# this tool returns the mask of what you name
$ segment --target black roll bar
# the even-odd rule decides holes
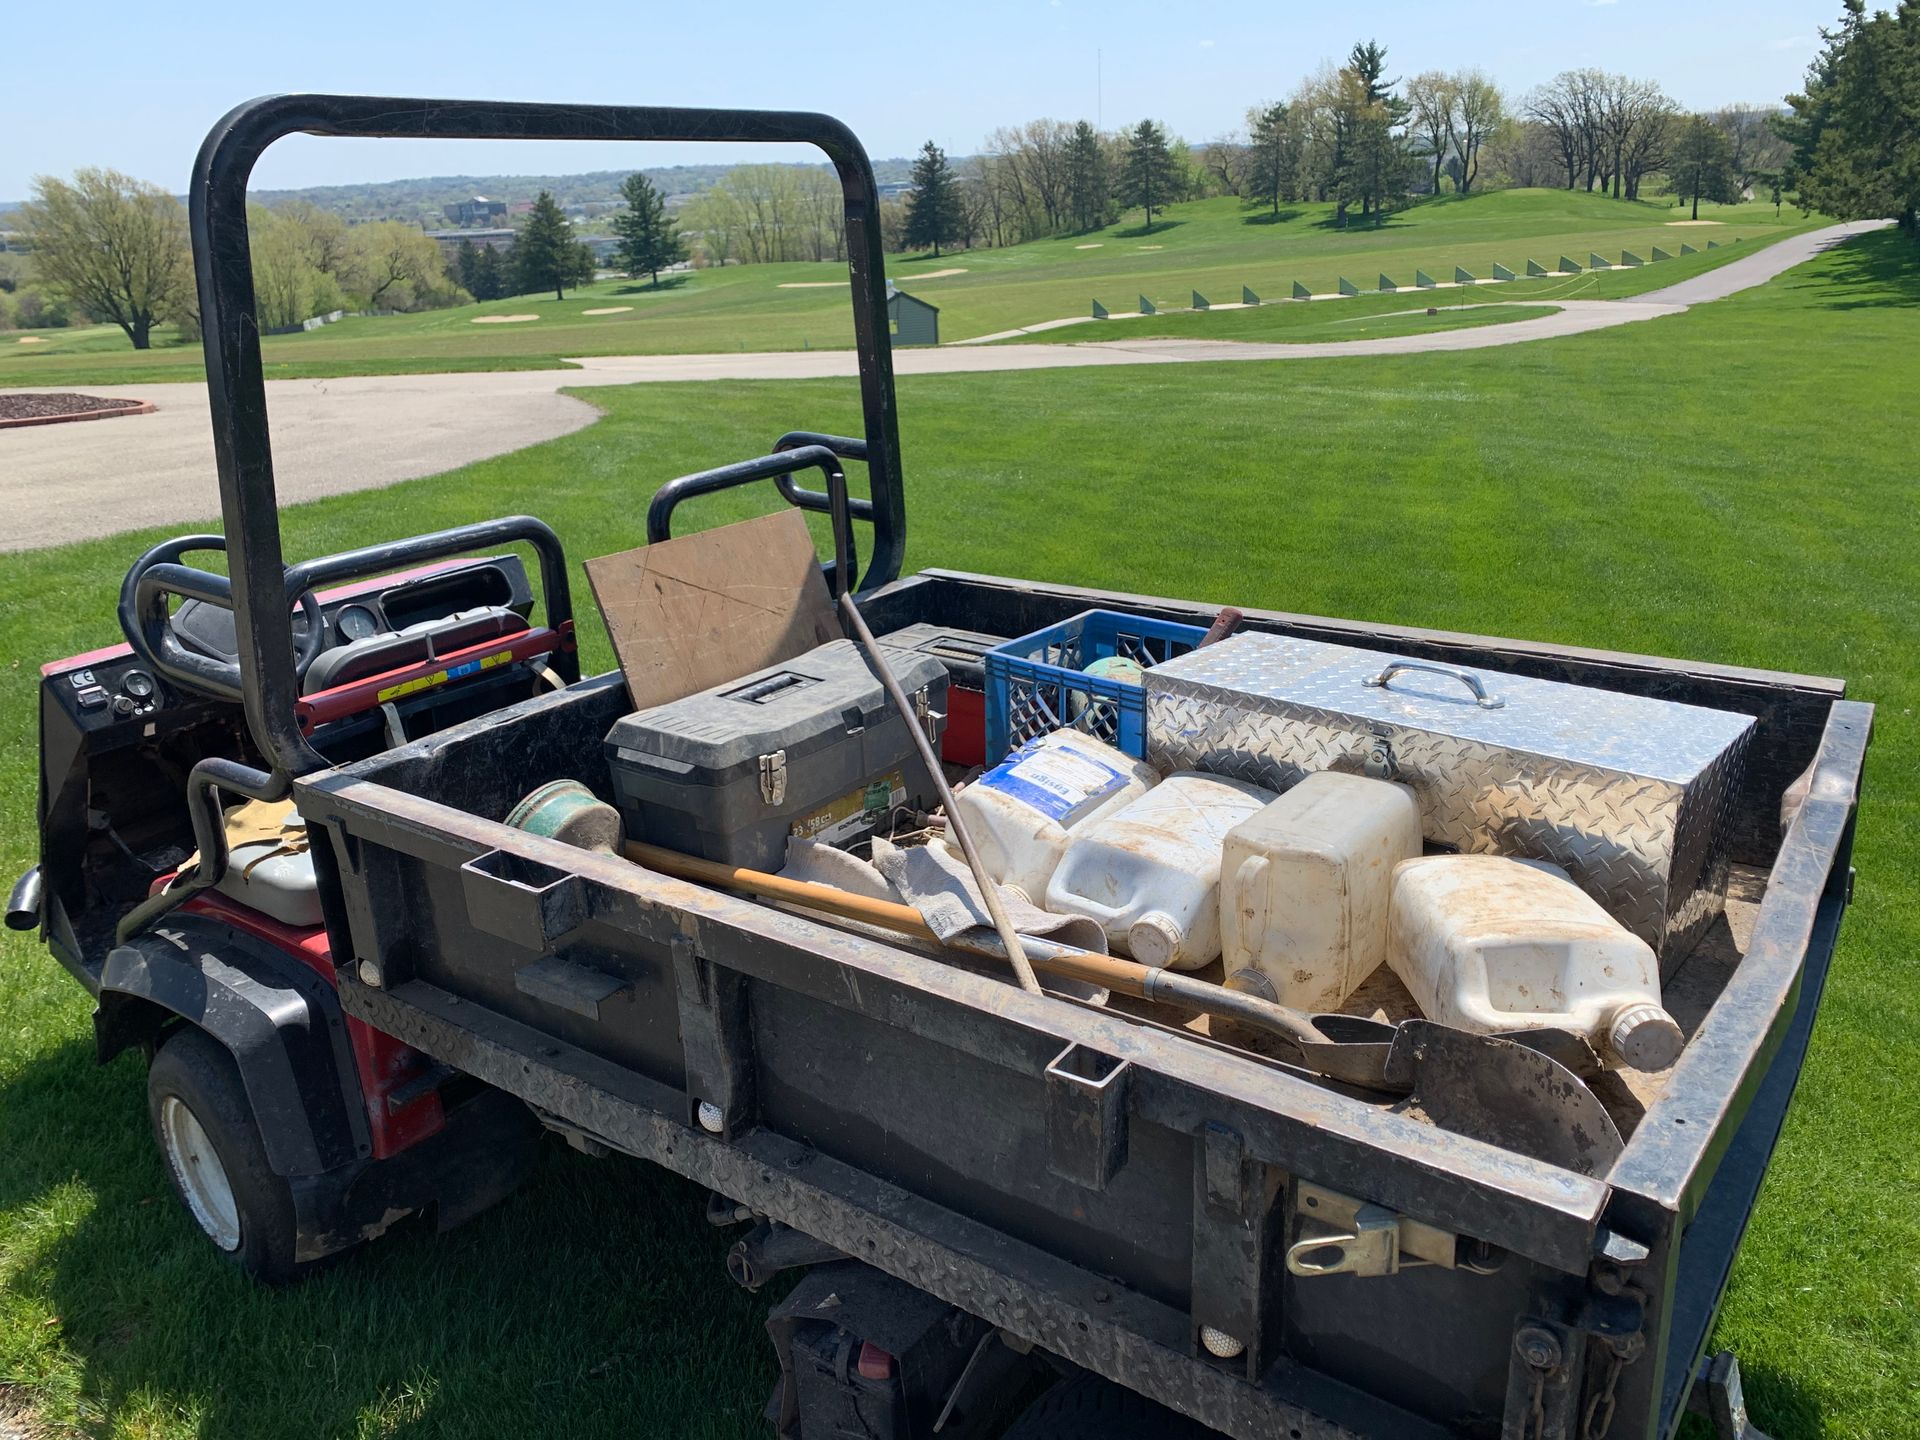
[[[847,126],[826,115],[798,112],[440,100],[284,94],[239,105],[213,127],[196,158],[190,184],[189,209],[234,609],[248,725],[263,754],[286,775],[305,773],[325,765],[299,730],[285,564],[278,519],[246,213],[246,186],[256,162],[269,145],[294,132],[333,137],[807,143],[823,151],[835,167],[843,193],[874,535],[872,574],[896,576],[904,556],[904,510],[877,189],[865,150]]]

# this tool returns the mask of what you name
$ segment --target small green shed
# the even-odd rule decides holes
[[[887,302],[890,333],[896,345],[935,345],[939,344],[938,327],[938,307],[899,290],[889,280]]]

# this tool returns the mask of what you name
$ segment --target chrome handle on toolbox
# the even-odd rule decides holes
[[[1363,678],[1362,684],[1385,689],[1394,675],[1403,671],[1422,671],[1454,679],[1468,687],[1474,695],[1478,707],[1491,710],[1505,707],[1505,701],[1498,696],[1489,694],[1480,678],[1470,671],[1463,668],[1423,662],[1401,660],[1392,662],[1375,675]]]

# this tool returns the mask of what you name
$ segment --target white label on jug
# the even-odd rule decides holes
[[[1057,821],[1091,801],[1112,793],[1128,783],[1128,775],[1094,758],[1063,748],[1031,748],[1010,758],[982,776],[977,783],[1000,792]]]

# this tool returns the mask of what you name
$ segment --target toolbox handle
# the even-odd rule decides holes
[[[1390,663],[1375,675],[1363,678],[1362,684],[1373,687],[1387,688],[1391,679],[1402,671],[1421,671],[1457,680],[1472,692],[1479,707],[1488,710],[1503,708],[1505,704],[1504,698],[1488,693],[1480,677],[1465,668],[1408,660],[1398,660]]]

